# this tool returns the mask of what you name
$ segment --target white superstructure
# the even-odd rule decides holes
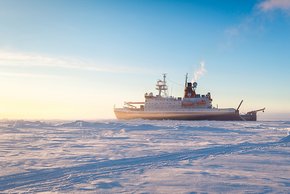
[[[187,82],[187,75],[186,75],[184,95],[183,98],[179,97],[177,98],[167,95],[168,88],[166,82],[166,76],[167,75],[163,74],[163,80],[158,80],[156,86],[158,93],[157,95],[153,95],[153,93],[145,93],[145,102],[125,102],[125,106],[122,108],[115,108],[114,110],[115,114],[118,119],[134,119],[138,118],[149,119],[175,119],[198,120],[249,120],[256,120],[256,111],[249,112],[247,115],[242,117],[239,113],[238,109],[231,108],[221,109],[212,107],[212,100],[211,95],[209,92],[205,95],[201,95],[196,93],[197,82]]]

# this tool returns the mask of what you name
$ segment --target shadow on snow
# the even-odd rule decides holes
[[[28,172],[14,174],[0,177],[0,191],[18,188],[25,189],[30,189],[30,191],[45,191],[44,184],[48,192],[51,188],[59,186],[59,190],[73,189],[74,184],[86,183],[91,180],[95,180],[99,178],[106,178],[118,175],[124,172],[129,173],[142,173],[144,170],[154,168],[156,169],[168,166],[178,165],[178,162],[185,160],[195,160],[208,157],[243,152],[247,152],[255,150],[259,150],[264,148],[280,146],[281,147],[285,146],[288,147],[290,140],[290,135],[277,142],[275,142],[252,144],[254,143],[244,143],[236,145],[229,145],[212,147],[194,150],[188,150],[177,152],[155,155],[120,159],[113,160],[97,161],[77,166],[73,166],[58,168],[41,169],[31,170]],[[103,188],[122,187],[117,181],[112,183],[98,183],[96,187]],[[59,184],[60,180],[63,183],[61,187]]]

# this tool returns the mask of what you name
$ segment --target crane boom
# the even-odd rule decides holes
[[[240,107],[243,102],[243,101],[242,99],[239,105],[236,110],[239,110]]]
[[[247,114],[256,113],[260,111],[264,112],[265,110],[265,108],[261,108],[263,109],[254,110],[247,113]]]

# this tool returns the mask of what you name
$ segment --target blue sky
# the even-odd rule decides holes
[[[0,86],[1,90],[0,101],[0,118],[81,119],[114,118],[112,108],[115,104],[121,107],[124,100],[141,101],[145,92],[153,91],[155,82],[164,73],[168,74],[170,93],[176,96],[182,96],[184,75],[188,72],[191,77],[198,70],[201,60],[205,62],[206,73],[198,80],[198,93],[212,92],[214,100],[213,104],[222,107],[236,107],[241,99],[245,100],[241,111],[246,111],[263,107],[267,107],[267,113],[261,115],[264,119],[278,117],[286,120],[290,114],[290,92],[288,85],[290,81],[290,62],[289,58],[290,42],[290,0],[236,0],[150,1],[141,1],[109,0],[105,1],[73,0],[0,0]]]

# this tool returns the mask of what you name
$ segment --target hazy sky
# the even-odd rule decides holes
[[[168,74],[169,93],[175,96],[182,96],[183,90],[184,75],[188,72],[192,78],[200,63],[204,60],[206,72],[198,81],[198,93],[212,92],[213,106],[226,107],[236,107],[242,98],[245,102],[240,110],[245,111],[266,107],[266,113],[260,114],[264,119],[274,114],[282,119],[290,116],[290,0],[193,0],[189,1],[145,0],[40,0],[0,0],[0,118],[16,119],[85,119],[114,118],[113,105],[122,106],[124,101],[142,101],[145,92],[154,91],[156,81],[164,73]]]

